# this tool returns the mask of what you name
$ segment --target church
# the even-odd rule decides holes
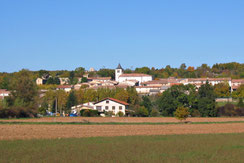
[[[117,68],[115,70],[115,80],[119,83],[121,83],[129,81],[137,81],[139,86],[140,84],[141,86],[141,83],[145,82],[152,81],[152,76],[147,74],[136,73],[132,73],[128,74],[123,73],[123,69],[120,64],[119,64]]]

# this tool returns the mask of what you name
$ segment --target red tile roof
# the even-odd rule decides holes
[[[111,77],[88,77],[88,79],[93,80],[111,80]]]
[[[123,101],[120,101],[120,100],[108,97],[104,99],[93,104],[96,104],[106,100],[110,100],[124,105],[129,105],[129,104]]]
[[[70,85],[58,85],[57,88],[62,89],[68,88],[72,88],[74,86]]]
[[[132,73],[130,74],[123,74],[118,77],[151,77],[151,75],[138,73]]]

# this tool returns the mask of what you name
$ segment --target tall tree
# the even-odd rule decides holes
[[[202,116],[205,117],[215,117],[217,115],[217,111],[215,107],[215,95],[213,86],[209,84],[208,80],[206,83],[207,84],[202,85],[199,89],[198,94],[198,109]]]

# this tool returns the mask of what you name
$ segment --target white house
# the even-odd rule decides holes
[[[115,115],[119,112],[122,112],[125,116],[125,112],[129,105],[129,104],[123,101],[118,100],[116,99],[110,98],[106,98],[102,100],[95,103],[94,102],[95,109],[99,111],[99,112],[103,112],[106,111],[104,112],[112,111]]]
[[[115,71],[115,80],[120,83],[122,83],[128,81],[136,81],[134,80],[138,81],[138,82],[140,86],[142,82],[145,82],[152,81],[152,76],[147,74],[136,73],[126,74],[123,73],[123,69],[120,64],[119,64]]]
[[[57,90],[64,90],[66,92],[70,92],[74,87],[71,85],[58,85],[56,89]]]
[[[6,97],[10,95],[10,91],[8,91],[5,89],[0,89],[0,100],[5,98]]]

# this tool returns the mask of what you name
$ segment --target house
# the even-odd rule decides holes
[[[44,80],[41,78],[37,78],[36,80],[36,84],[39,85],[43,85],[44,84]]]
[[[118,100],[113,98],[108,98],[110,97],[106,98],[102,100],[95,103],[94,102],[95,109],[99,111],[100,112],[107,112],[112,111],[115,115],[119,112],[122,112],[125,116],[126,111],[128,108],[129,104],[123,101]]]
[[[58,85],[56,89],[57,90],[64,90],[66,92],[70,92],[74,87],[71,85]]]
[[[94,81],[99,82],[106,82],[111,81],[111,77],[91,77],[87,78],[88,82]]]
[[[161,92],[160,91],[161,86],[137,86],[135,87],[138,94],[153,94]]]
[[[236,91],[243,83],[244,85],[244,79],[232,79],[232,86],[231,84],[232,91]]]
[[[61,85],[69,84],[70,80],[71,79],[67,78],[63,77],[64,78],[59,78],[60,82],[60,86]]]
[[[95,109],[94,102],[89,102],[82,104],[71,107],[71,112],[75,114],[80,114],[80,112],[81,110],[90,109],[94,110]]]
[[[6,90],[7,89],[0,89],[0,100],[2,100],[6,97],[10,95],[11,92]]]
[[[138,81],[138,82],[140,86],[142,82],[152,81],[152,76],[147,74],[136,73],[126,74],[123,73],[123,69],[120,64],[119,64],[117,68],[115,70],[115,80],[120,83],[121,83],[125,82],[129,80],[130,81],[134,81],[134,80]]]

